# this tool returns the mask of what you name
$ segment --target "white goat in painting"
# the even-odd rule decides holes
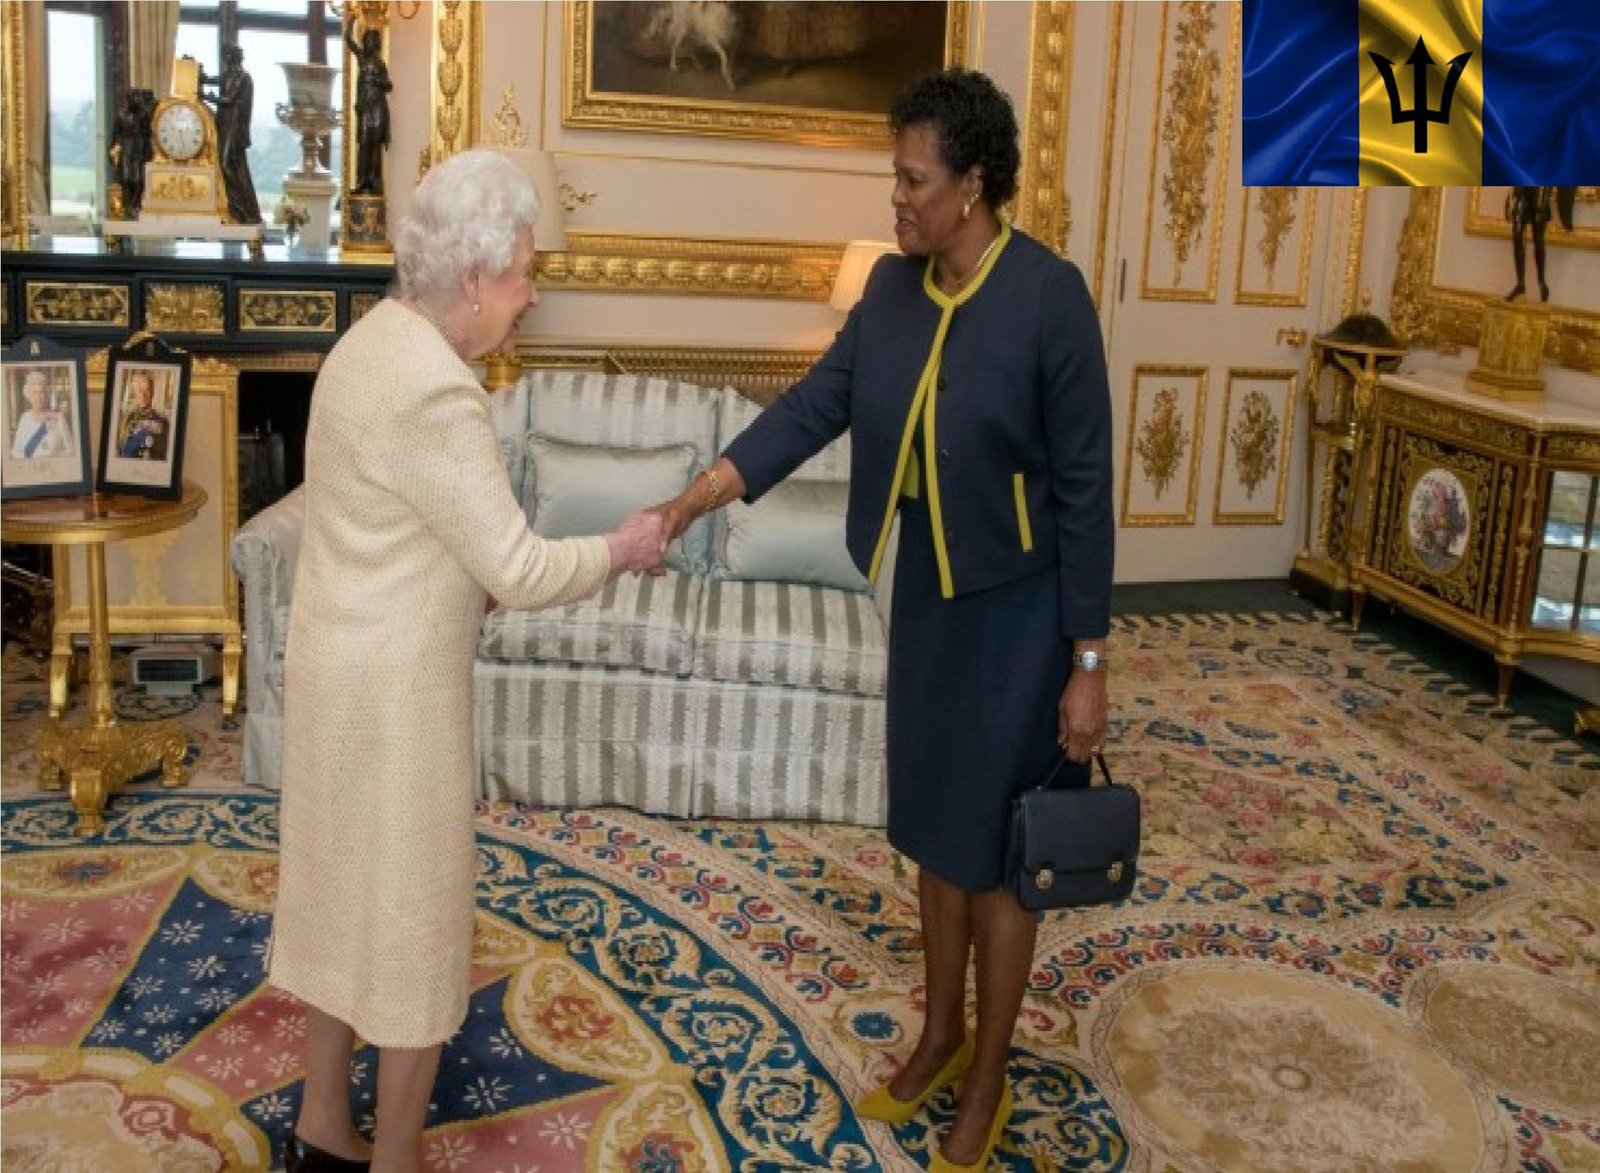
[[[701,45],[714,52],[720,61],[720,71],[729,89],[735,89],[731,60],[738,34],[738,22],[731,3],[726,0],[670,0],[655,16],[645,31],[647,37],[664,36],[669,45],[669,67],[672,72],[677,72],[679,51],[687,40],[691,56]]]

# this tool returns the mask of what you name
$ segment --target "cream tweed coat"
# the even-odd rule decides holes
[[[549,541],[533,536],[508,481],[485,395],[467,367],[430,325],[394,300],[383,300],[331,352],[316,382],[306,448],[306,523],[296,574],[287,645],[279,887],[268,980],[354,1028],[363,1039],[381,1047],[420,1048],[446,1041],[465,1019],[474,918],[473,742],[472,663],[488,592],[507,607],[531,609],[578,600],[601,589],[611,566],[604,537]]]

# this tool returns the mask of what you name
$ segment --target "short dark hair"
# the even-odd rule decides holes
[[[937,133],[940,155],[946,166],[959,176],[976,164],[983,172],[983,200],[997,210],[1015,195],[1020,159],[1017,122],[1010,99],[985,73],[954,67],[918,80],[895,101],[889,113],[890,130],[896,135],[909,126],[925,123],[932,125]]]

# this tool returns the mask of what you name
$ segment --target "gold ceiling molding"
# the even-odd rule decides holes
[[[1055,1],[1034,4],[1031,34],[1031,50],[1018,224],[1061,256],[1067,255],[1070,214],[1064,178],[1064,160],[1070,102],[1069,81],[1074,25],[1074,5]]]
[[[1124,0],[1117,0],[1111,18],[1111,42],[1101,155],[1101,179],[1096,224],[1096,242],[1091,286],[1093,301],[1098,309],[1101,305],[1101,284],[1103,276],[1115,147],[1116,119],[1124,8]]]
[[[611,234],[568,231],[566,251],[542,254],[538,260],[538,277],[544,288],[601,290],[621,292],[757,297],[826,301],[844,251],[841,244]]]
[[[1444,191],[1461,189],[1415,188],[1411,190],[1409,211],[1402,228],[1391,311],[1395,330],[1411,347],[1453,352],[1465,346],[1478,346],[1484,302],[1499,295],[1436,284],[1436,267],[1439,252]],[[1600,314],[1553,304],[1544,355],[1547,362],[1591,373],[1600,373]]]

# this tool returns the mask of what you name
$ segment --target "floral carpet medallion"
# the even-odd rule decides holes
[[[1325,621],[1227,616],[1119,624],[1111,768],[1144,798],[1146,834],[1140,886],[1126,905],[1046,918],[1010,1065],[1017,1105],[992,1169],[1177,1172],[1281,1169],[1320,1173],[1600,1170],[1600,761],[1581,745],[1487,711],[1487,702]],[[464,1028],[446,1047],[425,1141],[432,1170],[518,1173],[920,1169],[955,1107],[947,1090],[905,1127],[859,1121],[852,1100],[891,1073],[911,1045],[922,994],[914,871],[870,828],[651,819],[625,811],[535,811],[487,805],[479,809],[479,884],[473,996]],[[19,792],[14,706],[28,701],[8,676],[0,947],[0,1162],[6,1170],[266,1170],[297,1113],[304,1009],[262,983],[276,873],[276,801],[270,794],[202,790],[211,742],[200,741],[195,792],[137,786],[111,803],[104,835],[77,839],[63,798]],[[374,1053],[361,1051],[351,1090],[370,1127]]]

